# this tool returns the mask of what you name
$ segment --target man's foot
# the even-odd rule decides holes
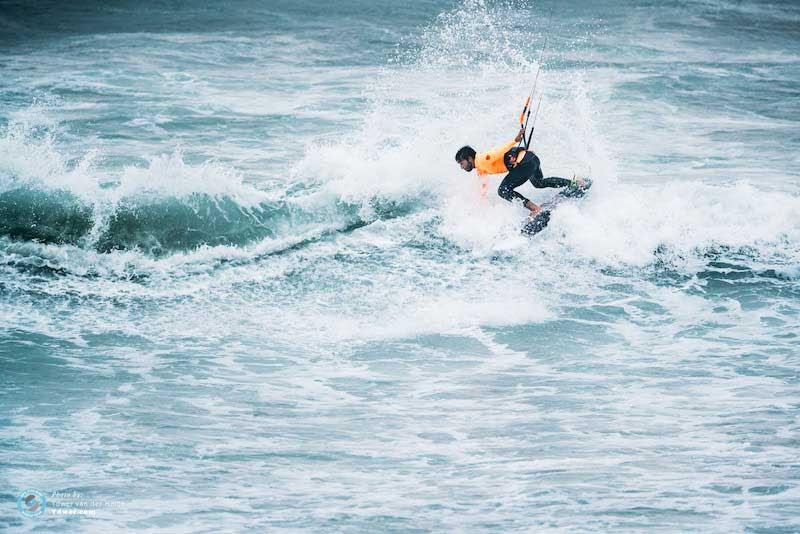
[[[531,212],[530,217],[533,218],[540,214],[542,210],[540,206],[537,205],[529,200],[524,201],[524,206]]]
[[[592,184],[591,180],[588,177],[580,178],[575,175],[573,175],[570,185],[564,189],[561,195],[570,198],[578,198],[584,196],[589,188]]]
[[[572,180],[571,187],[579,189],[584,189],[587,187],[587,183],[585,178],[578,177],[574,173]]]

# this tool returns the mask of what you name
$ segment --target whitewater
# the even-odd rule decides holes
[[[412,0],[408,2],[235,1],[223,3],[0,3],[0,502],[0,530],[11,532],[201,532],[288,531],[383,532],[799,532],[800,517],[800,6],[790,1],[561,2]],[[547,176],[592,176],[591,194],[555,209],[548,229],[530,239],[518,233],[526,211],[495,196],[500,177],[492,177],[489,197],[480,197],[477,177],[460,170],[452,156],[464,143],[485,150],[516,135],[519,112],[537,68],[542,103],[532,144]],[[557,192],[524,185],[519,192],[541,203]],[[47,499],[40,516],[23,498],[30,493]]]

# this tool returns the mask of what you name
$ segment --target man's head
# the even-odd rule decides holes
[[[459,164],[464,171],[468,172],[472,171],[475,167],[475,163],[474,159],[476,154],[476,152],[472,147],[468,146],[464,146],[458,150],[455,156],[455,159]]]

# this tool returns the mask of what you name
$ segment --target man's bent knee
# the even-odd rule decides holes
[[[502,198],[510,202],[513,198],[513,189],[504,185],[500,185],[496,193]]]

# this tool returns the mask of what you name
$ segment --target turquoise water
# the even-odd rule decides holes
[[[13,532],[428,531],[494,532],[607,531],[800,532],[800,186],[800,8],[793,2],[726,1],[521,3],[416,1],[319,3],[293,2],[33,4],[0,1],[0,521],[0,529]],[[459,170],[452,155],[464,143],[487,148],[512,136],[547,34],[539,86],[545,94],[533,144],[548,175],[592,175],[591,195],[554,211],[550,228],[530,240],[517,235],[523,209],[477,194],[476,178]],[[30,519],[18,511],[17,498],[31,488],[48,498],[45,514]],[[543,202],[555,192],[526,187],[521,192]],[[92,515],[58,515],[63,508],[95,510]]]

